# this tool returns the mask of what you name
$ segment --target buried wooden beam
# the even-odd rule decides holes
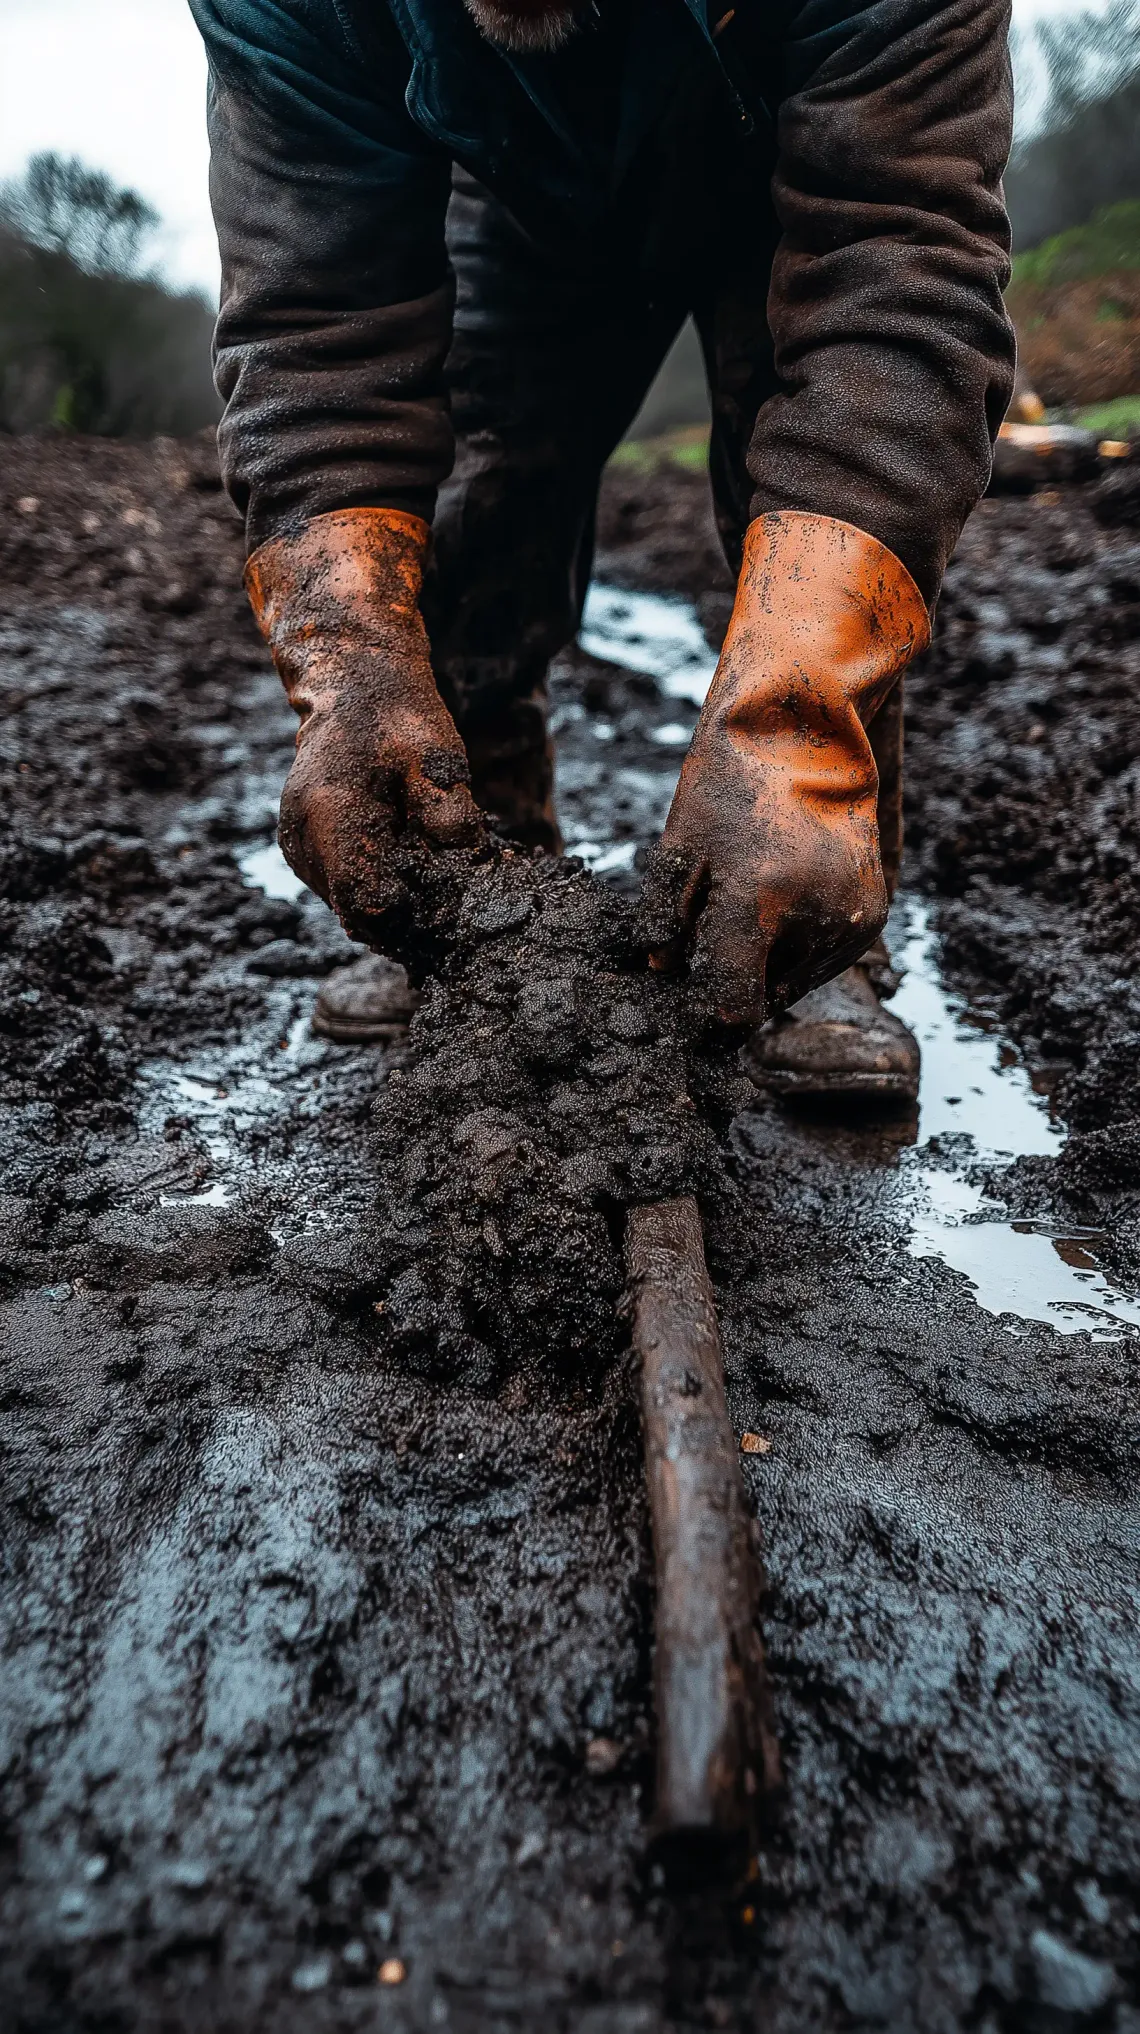
[[[734,1435],[726,1406],[721,1343],[696,1200],[687,1197],[634,1208],[627,1219],[626,1252],[635,1349],[641,1363],[641,1403],[656,1575],[655,1696],[657,1727],[657,1780],[654,1837],[678,1870],[703,1869],[712,1849],[736,1852],[753,1838],[762,1797],[779,1785],[779,1762],[758,1621],[761,1579]]]

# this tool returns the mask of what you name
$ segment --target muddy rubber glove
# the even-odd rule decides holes
[[[296,874],[334,908],[351,936],[382,947],[385,923],[409,904],[407,888],[393,863],[414,842],[437,848],[480,845],[484,829],[470,792],[468,760],[462,741],[436,687],[418,602],[429,529],[419,517],[392,509],[362,507],[315,516],[298,535],[272,539],[252,554],[246,569],[246,591],[291,703],[302,718],[294,761],[282,793],[278,841]]]
[[[734,609],[720,662],[693,737],[661,841],[650,857],[642,900],[642,933],[654,966],[690,969],[695,994],[709,1016],[729,1025],[755,1024],[833,975],[866,950],[885,922],[887,907],[876,821],[877,773],[866,730],[910,658],[930,640],[924,599],[904,565],[874,538],[836,519],[789,511],[762,515],[749,525]]]

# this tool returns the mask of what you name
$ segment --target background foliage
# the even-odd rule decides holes
[[[144,252],[159,220],[143,199],[75,160],[47,154],[33,157],[22,177],[0,188],[0,430],[23,431],[50,425],[106,435],[137,436],[189,433],[214,420],[219,412],[210,369],[211,309],[202,295],[172,293],[144,265]]]
[[[1118,429],[1140,416],[1140,0],[1110,0],[1107,9],[1046,20],[1013,45],[1023,103],[1037,102],[1033,131],[1016,146],[1005,183],[1017,253],[1009,298],[1027,377],[1050,406],[1111,405]],[[214,421],[219,411],[209,368],[212,312],[203,295],[170,292],[146,260],[159,219],[143,198],[75,159],[47,153],[33,158],[22,176],[0,188],[0,431],[52,427],[121,436],[189,433]],[[634,439],[708,422],[707,392],[696,336],[689,325],[682,334],[630,434]]]

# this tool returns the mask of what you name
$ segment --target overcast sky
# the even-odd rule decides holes
[[[164,232],[158,254],[170,280],[216,290],[217,260],[206,192],[207,154],[204,130],[205,65],[201,45],[185,0],[0,0],[0,178],[20,170],[32,152],[46,148],[76,155],[144,194],[163,214]],[[1014,0],[1015,18],[1024,26],[1041,14],[1070,11],[1072,0]]]

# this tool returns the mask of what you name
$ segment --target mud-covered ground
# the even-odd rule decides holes
[[[268,847],[293,727],[239,592],[239,544],[206,447],[8,443],[0,475],[0,1290],[3,1300],[0,1994],[17,2029],[564,2029],[599,2034],[691,2029],[1140,2030],[1140,1611],[1136,1337],[1092,1317],[1086,1334],[982,1310],[964,1276],[910,1249],[913,1124],[800,1117],[759,1099],[736,1121],[708,1216],[735,1424],[771,1445],[743,1458],[768,1549],[765,1618],[787,1787],[746,1885],[674,1902],[643,1861],[652,1767],[650,1575],[633,1380],[621,1336],[567,1359],[574,1266],[613,1259],[615,1210],[637,1182],[558,1173],[558,1233],[528,1268],[536,1300],[529,1348],[516,1311],[498,1348],[485,1293],[517,1291],[514,1185],[548,1148],[510,1122],[457,1118],[438,995],[418,1055],[324,1045],[307,1034],[314,991],[347,946],[322,905],[289,889]],[[1022,1221],[1086,1227],[1119,1280],[1140,1288],[1140,1008],[1136,1008],[1140,535],[1126,486],[1101,486],[982,504],[950,571],[935,649],[911,682],[911,883],[934,894],[952,982],[1017,1045],[1072,1130],[1062,1154],[977,1173]],[[693,708],[640,677],[574,654],[554,687],[566,831],[628,891],[632,848],[659,824]],[[714,640],[730,599],[696,475],[612,473],[601,520],[600,577],[689,595]],[[446,1210],[489,1279],[470,1338],[441,1353],[440,1323],[386,1243],[395,1172],[431,1227],[452,1134],[474,1206]],[[562,1092],[559,1137],[579,1137],[562,1004],[497,982],[488,1003],[528,1079]],[[628,1082],[638,1026],[614,991],[590,1018],[591,1080]],[[621,1163],[665,1164],[629,1089],[612,1106]],[[971,1151],[949,1137],[926,1162],[969,1168]],[[448,1108],[421,1072],[444,1058]]]

